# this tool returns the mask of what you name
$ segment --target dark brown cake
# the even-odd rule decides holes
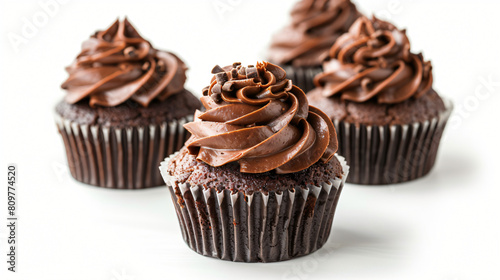
[[[178,183],[188,183],[191,185],[200,185],[207,189],[216,189],[218,193],[224,190],[228,190],[232,192],[243,192],[250,195],[255,192],[260,192],[267,194],[270,192],[280,192],[288,190],[293,190],[296,186],[321,185],[321,183],[326,182],[332,178],[343,178],[342,166],[336,157],[327,163],[323,163],[319,162],[306,169],[295,173],[281,174],[277,174],[273,171],[254,174],[243,173],[239,172],[239,166],[235,161],[219,167],[214,167],[200,161],[196,161],[196,156],[189,154],[186,148],[183,148],[175,158],[171,162],[167,170],[173,177],[177,178]]]
[[[272,262],[285,260],[309,254],[321,248],[328,239],[336,207],[348,170],[344,160],[334,155],[337,148],[337,138],[333,123],[323,112],[309,105],[304,92],[290,81],[282,68],[267,62],[260,62],[253,66],[244,67],[239,63],[224,67],[215,66],[212,72],[214,76],[209,86],[203,90],[202,103],[207,111],[195,113],[194,121],[184,125],[192,135],[182,150],[161,163],[160,170],[170,191],[184,239],[190,248],[203,255],[225,260],[245,262]]]
[[[148,107],[143,107],[132,101],[128,101],[115,107],[99,107],[91,108],[87,102],[81,102],[74,104],[70,104],[64,101],[57,104],[56,111],[63,118],[80,124],[110,126],[108,127],[117,127],[158,125],[165,122],[169,122],[186,117],[190,117],[196,109],[201,109],[201,104],[199,99],[186,90],[183,91],[169,97],[164,101],[154,101],[150,103]]]
[[[138,189],[162,185],[162,180],[155,170],[162,159],[180,149],[190,134],[181,126],[190,120],[195,110],[201,107],[199,100],[184,88],[187,67],[178,57],[171,53],[155,49],[136,30],[126,18],[122,21],[117,20],[107,30],[97,32],[82,44],[82,49],[73,64],[66,68],[69,76],[61,86],[66,92],[65,98],[55,108],[57,125],[64,142],[70,170],[72,175],[76,180],[93,185],[111,188]]]
[[[409,99],[403,102],[395,104],[380,104],[373,100],[361,103],[342,100],[340,96],[335,96],[328,98],[324,97],[320,89],[315,89],[308,93],[308,99],[311,106],[314,106],[326,113],[332,120],[343,121],[354,124],[363,125],[374,125],[378,126],[391,125],[401,125],[422,122],[439,117],[446,109],[442,100],[436,92],[432,90],[427,94],[417,99]]]

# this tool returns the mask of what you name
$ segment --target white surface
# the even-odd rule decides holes
[[[188,248],[182,240],[176,217],[166,188],[137,191],[119,191],[97,188],[78,183],[68,176],[62,142],[52,120],[52,107],[63,95],[58,86],[67,77],[63,67],[70,64],[79,51],[80,43],[97,29],[105,28],[118,16],[128,15],[139,31],[157,47],[170,50],[180,55],[190,67],[187,87],[198,93],[209,80],[211,67],[216,64],[226,65],[238,60],[250,65],[262,58],[270,36],[287,22],[291,1],[279,0],[161,1],[143,4],[135,1],[70,1],[60,7],[37,32],[15,51],[7,38],[11,32],[19,34],[25,17],[29,19],[43,11],[37,1],[2,0],[0,6],[0,147],[0,183],[3,187],[0,196],[0,279],[216,279],[399,279],[434,279],[439,280],[500,279],[500,233],[499,134],[498,130],[500,91],[498,13],[500,6],[498,1],[384,1],[357,0],[363,11],[388,16],[400,27],[406,27],[415,51],[424,50],[425,57],[433,62],[436,88],[441,94],[454,100],[457,109],[470,102],[459,116],[455,110],[454,120],[445,133],[436,166],[430,175],[417,181],[391,187],[367,187],[347,185],[341,198],[330,238],[324,249],[310,256],[291,261],[271,264],[248,264],[224,262],[199,256]],[[18,273],[6,272],[6,197],[6,165],[15,162],[18,167],[19,230]],[[486,91],[480,80],[490,78],[498,83]],[[213,3],[230,5],[229,11],[217,13]],[[476,90],[483,99],[474,104],[474,94]]]

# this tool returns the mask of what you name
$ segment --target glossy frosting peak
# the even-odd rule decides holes
[[[321,88],[324,96],[340,95],[342,99],[357,102],[364,102],[374,98],[380,103],[390,104],[402,102],[412,97],[417,98],[430,91],[433,80],[431,62],[425,62],[421,54],[416,55],[410,52],[410,43],[404,30],[399,30],[392,24],[375,18],[371,20],[363,16],[355,22],[347,33],[340,37],[332,47],[329,53],[330,60],[323,64],[324,72],[315,77],[315,85]]]
[[[170,96],[183,90],[186,77],[185,72],[187,68],[179,58],[172,54],[154,49],[151,44],[140,35],[127,19],[121,21],[117,20],[106,30],[97,32],[82,44],[82,50],[73,64],[66,69],[70,77],[62,84],[62,88],[68,91],[65,99],[68,103],[73,104],[88,98],[90,106],[99,105],[109,107],[116,106],[128,100],[133,100],[146,108],[153,99],[164,100]]]
[[[261,173],[273,170],[280,174],[301,171],[319,161],[328,162],[337,150],[337,141],[335,129],[330,119],[321,111],[308,105],[307,99],[302,90],[292,84],[291,80],[286,79],[286,72],[281,68],[265,61],[253,66],[244,67],[238,63],[223,68],[216,66],[213,70],[214,76],[210,85],[203,90],[202,102],[207,111],[196,112],[194,121],[184,126],[193,135],[186,144],[190,153],[197,155],[197,159],[215,167],[232,162],[239,162],[240,171],[246,173]]]
[[[291,13],[292,23],[274,36],[269,53],[269,59],[275,63],[284,64],[291,64],[295,66],[320,66],[323,58],[337,38],[343,33],[347,32],[351,25],[360,15],[355,6],[350,0],[302,0],[295,5]]]

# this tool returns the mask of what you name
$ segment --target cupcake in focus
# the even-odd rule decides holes
[[[293,7],[291,14],[291,24],[280,31],[273,37],[268,53],[268,58],[270,62],[277,64],[286,70],[287,78],[292,80],[294,84],[306,92],[314,88],[313,80],[314,76],[322,71],[322,63],[332,45],[336,41],[339,36],[348,31],[349,28],[360,15],[355,6],[350,0],[302,0]]]
[[[70,171],[73,177],[80,182],[102,187],[113,188],[137,189],[162,185],[162,179],[155,171],[159,163],[167,156],[178,150],[189,137],[189,133],[183,128],[183,124],[189,122],[194,111],[202,106],[199,100],[184,88],[187,66],[174,54],[156,49],[136,31],[126,18],[122,21],[117,20],[107,30],[97,32],[82,44],[82,50],[72,65],[66,69],[70,77],[61,85],[66,93],[65,99],[56,105],[56,122],[65,146]]]
[[[216,66],[213,71],[215,75],[208,87],[204,89],[202,100],[206,112],[196,111],[194,121],[185,125],[192,135],[180,152],[167,158],[160,166],[160,170],[170,191],[184,239],[190,248],[203,255],[225,260],[244,262],[275,262],[310,254],[323,246],[329,236],[336,206],[349,169],[342,158],[335,155],[337,148],[336,132],[331,120],[320,110],[309,106],[305,94],[288,79],[283,69],[271,63],[263,62],[245,67],[238,63],[223,68]]]
[[[422,55],[411,53],[409,41],[404,30],[398,30],[394,25],[381,20],[362,17],[355,22],[348,32],[340,37],[329,51],[329,58],[324,64],[324,72],[315,76],[316,88],[307,94],[310,104],[322,110],[333,120],[339,135],[339,153],[345,157],[352,169],[348,182],[353,183],[373,185],[399,183],[419,178],[427,174],[433,167],[442,134],[452,109],[451,103],[441,98],[432,87],[433,79],[431,63],[424,60]]]

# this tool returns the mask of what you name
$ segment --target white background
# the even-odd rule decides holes
[[[454,101],[456,109],[443,141],[436,166],[430,175],[420,180],[390,187],[368,187],[347,185],[342,194],[331,237],[322,250],[304,258],[273,264],[255,264],[233,263],[202,257],[191,251],[183,242],[167,189],[159,188],[142,191],[122,191],[102,189],[75,182],[68,174],[62,142],[53,122],[53,105],[65,95],[58,87],[66,77],[64,67],[70,64],[79,51],[81,42],[98,29],[104,29],[119,16],[128,15],[139,31],[157,47],[178,53],[190,67],[187,87],[197,93],[209,82],[211,66],[229,64],[237,60],[250,65],[263,58],[271,35],[287,23],[292,1],[281,0],[159,1],[68,1],[44,19],[44,10],[37,1],[2,0],[0,6],[0,198],[0,279],[103,279],[107,280],[158,279],[432,279],[440,280],[500,279],[500,233],[499,134],[500,102],[499,1],[418,1],[360,0],[356,1],[362,11],[380,15],[407,29],[414,51],[424,50],[425,57],[433,62],[436,90]],[[8,162],[18,166],[18,273],[6,272],[6,171]],[[26,21],[33,22],[34,17],[40,27],[26,37],[21,33]],[[19,46],[13,45],[8,38],[16,35],[25,37]]]

